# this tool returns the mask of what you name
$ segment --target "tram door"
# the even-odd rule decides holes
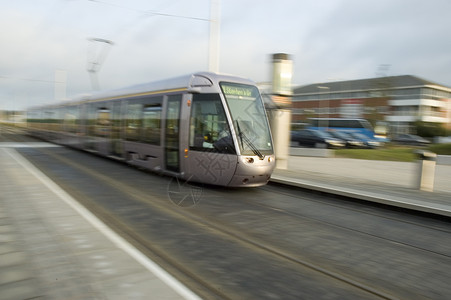
[[[181,103],[182,95],[172,95],[168,97],[166,116],[165,137],[165,162],[167,170],[175,172],[179,172],[180,168],[179,153],[179,124]]]

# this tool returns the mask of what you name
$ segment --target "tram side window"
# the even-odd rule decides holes
[[[57,128],[57,124],[58,120],[57,113],[56,109],[48,109],[44,111],[44,122],[43,126],[44,129],[49,131],[53,131]]]
[[[87,135],[90,136],[95,136],[96,134],[95,130],[97,121],[97,108],[95,104],[89,104],[87,109],[87,123],[86,121],[87,129]]]
[[[64,113],[64,119],[63,123],[64,127],[63,130],[66,132],[72,133],[76,133],[77,127],[78,112],[76,106],[70,106],[68,107],[67,107]]]
[[[38,110],[29,110],[27,113],[27,127],[30,128],[40,128],[39,123],[41,123],[40,116],[40,111]]]
[[[54,109],[55,114],[54,117],[54,123],[53,130],[56,131],[62,131],[62,116],[63,108],[61,107],[59,107]]]
[[[230,130],[222,103],[218,94],[197,94],[193,96],[191,116],[190,119],[190,149],[194,150],[220,152],[223,153],[236,153],[231,135]]]
[[[103,107],[99,107],[97,113],[97,118],[95,132],[96,132],[96,136],[103,137],[109,137],[110,133],[111,117],[110,109]]]
[[[126,140],[131,141],[139,141],[140,139],[140,134],[142,123],[142,116],[141,116],[143,109],[142,110],[143,105],[139,103],[129,103],[127,107],[127,112],[125,126],[126,130],[125,131],[126,136]]]
[[[145,105],[143,109],[143,136],[142,138],[143,142],[156,145],[160,145],[161,121],[161,110],[162,112],[161,104],[156,104],[152,105]]]

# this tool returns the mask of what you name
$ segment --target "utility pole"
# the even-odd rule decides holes
[[[219,47],[220,27],[220,0],[211,0],[210,5],[210,26],[209,49],[209,57],[208,68],[210,72],[219,72],[219,51],[220,45]]]

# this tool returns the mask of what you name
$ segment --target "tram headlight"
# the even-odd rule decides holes
[[[251,163],[255,162],[254,161],[254,158],[250,157],[246,157],[246,162]]]

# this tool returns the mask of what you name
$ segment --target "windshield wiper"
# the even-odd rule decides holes
[[[245,134],[245,133],[241,131],[240,127],[239,122],[237,119],[236,121],[238,132],[238,136],[240,137],[241,145],[243,145],[243,140],[244,140],[246,144],[250,147],[253,153],[258,156],[260,160],[263,160],[265,157],[252,142]]]

